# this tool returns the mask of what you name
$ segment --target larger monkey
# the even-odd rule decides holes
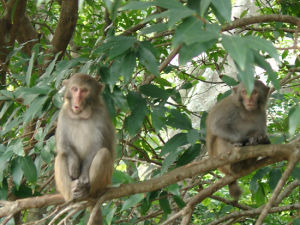
[[[225,98],[214,106],[209,113],[206,122],[206,143],[209,155],[214,156],[224,153],[228,153],[232,151],[236,145],[240,146],[245,145],[268,144],[270,143],[266,131],[266,110],[265,108],[268,96],[269,88],[260,81],[256,80],[254,84],[254,89],[249,97],[243,83],[233,88],[232,95]],[[250,159],[230,165],[226,165],[220,168],[219,169],[224,173],[230,175],[248,166],[255,161]],[[236,181],[235,181],[229,185],[229,191],[231,196],[237,201],[241,195],[241,191]]]
[[[64,102],[61,110],[59,114],[56,133],[56,147],[57,155],[55,159],[55,178],[57,189],[63,196],[66,201],[76,199],[81,199],[90,196],[96,196],[110,184],[113,169],[115,137],[115,131],[105,105],[100,95],[104,86],[88,75],[82,74],[74,74],[70,79],[63,82],[65,89]]]

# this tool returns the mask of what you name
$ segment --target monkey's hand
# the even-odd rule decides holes
[[[267,135],[257,135],[259,136],[255,136],[249,137],[248,142],[246,142],[246,146],[252,145],[265,144],[269,144],[271,143]]]
[[[78,200],[83,199],[87,197],[89,193],[89,185],[87,184],[81,183],[79,179],[75,179],[77,180],[73,180],[71,185],[72,193],[72,199],[75,200],[75,199]]]

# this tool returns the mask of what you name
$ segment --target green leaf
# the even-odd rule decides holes
[[[293,177],[299,180],[300,182],[300,167],[298,166],[299,167],[295,167],[292,172],[291,175]]]
[[[122,206],[121,212],[122,211],[126,210],[134,206],[144,199],[144,194],[136,194],[131,196],[126,200],[125,200]]]
[[[106,224],[110,224],[108,225],[112,224],[112,220],[114,216],[117,209],[117,207],[112,207],[114,208],[110,208],[106,214],[102,214],[105,215],[106,215],[105,218]]]
[[[217,39],[215,39],[206,42],[194,43],[190,45],[183,44],[179,52],[179,61],[180,65],[184,65],[203,52],[204,52],[210,48],[215,44]]]
[[[121,68],[121,74],[123,75],[125,83],[127,83],[129,81],[133,74],[135,66],[136,66],[136,57],[135,53],[131,52],[128,52],[123,58]]]
[[[219,37],[219,32],[220,28],[218,25],[214,24],[205,24],[205,25],[199,20],[193,17],[189,17],[180,25],[179,26],[176,30],[173,41],[173,46],[176,46],[182,43],[184,43],[188,45],[190,45],[194,43],[202,43],[210,41],[215,40]]]
[[[58,58],[58,56],[62,53],[60,52],[56,54],[55,58],[54,58],[46,69],[45,73],[41,76],[44,78],[45,77],[49,77],[50,75],[53,71],[56,64],[56,62]]]
[[[165,115],[166,109],[166,108],[162,106],[156,106],[154,107],[153,108],[153,112],[151,113],[152,119],[152,124],[155,129],[156,133],[157,132],[165,125],[166,121]]]
[[[226,50],[233,59],[235,61],[242,71],[246,69],[246,64],[250,62],[247,61],[247,55],[248,49],[246,44],[243,38],[236,36],[234,36],[222,35],[222,44]]]
[[[131,110],[131,115],[125,119],[125,126],[131,136],[135,135],[141,127],[142,125],[147,112],[147,107],[145,99],[143,99],[141,95],[137,93],[131,92],[130,92],[127,97],[127,101],[129,106]]]
[[[227,85],[232,86],[238,85],[238,82],[234,79],[233,78],[226,75],[222,75],[221,79],[227,84]]]
[[[256,192],[255,193],[254,195],[253,193],[253,198],[254,198],[257,205],[261,205],[265,203],[266,196],[265,195],[264,187],[262,183],[258,183],[258,187]]]
[[[212,0],[212,2],[211,2],[215,9],[216,9],[217,13],[215,13],[218,18],[218,20],[222,23],[224,19],[226,22],[230,22],[231,20],[231,11],[232,7],[231,4],[231,0]]]
[[[26,84],[29,88],[31,85],[31,80],[33,65],[35,58],[35,52],[33,52],[30,59],[28,67],[26,74]]]
[[[264,167],[266,168],[259,169],[252,178],[250,182],[250,192],[251,190],[252,194],[255,194],[258,190],[259,186],[258,181],[262,179],[268,172],[269,174],[270,168],[268,167]]]
[[[201,0],[200,5],[200,16],[203,17],[204,17],[205,14],[212,0]]]
[[[113,184],[125,184],[129,183],[134,182],[133,178],[126,173],[118,170],[114,170],[113,172],[112,181]]]
[[[291,109],[290,113],[289,114],[289,132],[292,136],[294,134],[296,130],[300,123],[300,105],[299,105],[295,108]]]
[[[31,120],[40,115],[40,114],[45,103],[48,99],[48,96],[44,96],[42,97],[37,97],[29,107],[26,111],[24,115],[24,121],[27,122]]]
[[[300,219],[296,218],[293,220],[293,225],[300,225]]]
[[[180,146],[184,145],[188,143],[187,140],[187,134],[185,133],[181,133],[174,135],[163,147],[161,151],[161,156],[166,155],[166,154],[174,151]]]
[[[186,203],[184,201],[180,196],[175,195],[171,196],[173,197],[173,199],[179,208],[182,209],[184,206],[185,208]]]
[[[252,91],[254,87],[254,80],[255,82],[254,73],[254,68],[251,62],[253,61],[251,60],[249,60],[249,64],[247,64],[245,70],[243,70],[243,71],[238,68],[237,67],[238,73],[238,77],[244,85],[249,95]],[[250,58],[251,53],[252,52],[248,52]]]
[[[149,7],[154,5],[153,2],[146,2],[134,1],[130,1],[129,3],[119,9],[122,11],[127,10],[143,10],[148,8]]]
[[[5,90],[0,90],[0,100],[13,100],[15,97],[13,93],[14,92],[12,92]],[[0,118],[2,118],[1,116]]]
[[[157,6],[167,9],[179,9],[184,10],[186,7],[181,3],[177,0],[167,0],[169,1],[161,0],[155,0],[153,3]]]
[[[171,126],[175,128],[181,129],[185,129],[188,130],[192,128],[191,120],[190,119],[187,115],[183,113],[178,110],[174,109],[171,109],[170,112],[170,116],[168,116],[167,121],[167,125]]]
[[[198,139],[199,141],[199,134],[198,130],[194,129],[190,129],[188,132],[187,137],[188,142],[191,144],[195,144]]]
[[[282,175],[282,173],[280,169],[272,169],[269,175],[269,185],[271,190],[274,190],[276,186]]]
[[[262,68],[265,69],[269,76],[269,77],[273,84],[276,90],[279,90],[280,88],[280,83],[275,72],[273,70],[269,63],[267,62],[263,56],[259,55],[259,53],[255,52],[253,52],[254,57],[255,61],[256,64]]]
[[[168,193],[164,191],[162,192],[161,193],[159,197],[159,203],[161,208],[165,214],[169,214],[171,213],[171,209],[170,204],[168,198]]]
[[[179,167],[187,164],[193,161],[199,154],[201,150],[201,145],[199,144],[195,144],[187,149],[178,160],[176,164],[177,167]]]
[[[190,8],[184,7],[186,8],[171,9],[166,12],[168,13],[167,15],[169,19],[168,22],[168,26],[170,29],[179,22],[183,19],[193,15],[194,13],[195,15],[195,11],[188,9]]]
[[[37,170],[33,161],[29,156],[24,156],[26,157],[21,157],[19,158],[20,160],[21,167],[24,173],[24,175],[29,182],[33,183],[37,181]]]
[[[11,149],[16,155],[21,156],[25,156],[25,154],[23,144],[21,140],[18,140],[16,143],[12,144],[11,143],[8,150],[10,151]]]
[[[111,40],[112,44],[111,48],[109,52],[109,56],[111,60],[112,59],[122,54],[130,48],[132,48],[134,44],[137,40],[136,39],[132,37],[122,36],[117,36],[112,39],[114,40]],[[123,44],[120,44],[121,43]]]
[[[159,65],[156,59],[151,50],[146,47],[144,46],[146,45],[140,45],[140,47],[138,51],[138,57],[142,65],[144,65],[148,71],[152,73],[153,75],[158,76],[160,75],[158,68]]]
[[[163,99],[167,99],[169,96],[167,92],[165,90],[158,87],[152,84],[148,84],[140,86],[139,90],[145,95],[155,98]]]
[[[273,45],[272,42],[265,39],[260,38],[256,36],[246,36],[245,38],[244,36],[245,44],[249,45],[248,46],[248,47],[253,49],[257,51],[264,51],[269,53],[271,57],[272,57],[278,62],[280,62],[279,56],[276,49]]]
[[[21,167],[21,164],[20,164],[18,159],[20,158],[15,158],[17,159],[13,160],[11,164],[12,176],[13,181],[16,186],[17,190],[20,185],[22,180],[23,175],[23,171]]]
[[[171,165],[175,162],[178,156],[182,150],[183,149],[175,148],[177,149],[173,149],[173,151],[169,153],[165,159],[163,161],[161,169],[161,173],[163,173],[167,172],[167,171]]]
[[[155,24],[148,27],[146,27],[142,29],[140,34],[142,35],[147,34],[154,33],[158,33],[163,31],[168,30],[168,24],[162,23],[157,23],[159,24]]]

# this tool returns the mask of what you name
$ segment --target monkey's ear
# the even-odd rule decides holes
[[[99,82],[98,84],[98,88],[100,89],[98,89],[100,94],[104,91],[105,85],[103,83]]]
[[[236,87],[235,85],[232,89],[234,93],[237,93],[238,89],[238,84]]]
[[[69,81],[69,79],[65,79],[67,80],[63,80],[63,85],[66,86],[68,85]]]

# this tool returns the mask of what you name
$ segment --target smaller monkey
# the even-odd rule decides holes
[[[66,201],[88,197],[95,197],[111,183],[113,168],[115,141],[115,131],[105,105],[100,95],[103,89],[103,85],[88,75],[78,73],[73,75],[70,79],[63,82],[65,89],[64,102],[59,114],[56,132],[56,147],[57,155],[55,159],[55,178],[57,190],[61,193]]]
[[[265,86],[261,81],[255,80],[254,88],[250,96],[248,96],[245,86],[242,84],[235,86],[231,95],[218,102],[209,112],[206,122],[206,144],[209,156],[216,156],[223,153],[230,153],[234,148],[234,146],[239,146],[263,144],[269,144],[270,142],[266,130],[266,109],[265,109],[269,91],[269,87]],[[219,170],[228,175],[236,173],[248,167],[256,161],[256,159],[249,159],[229,165],[225,165]],[[241,195],[241,191],[236,181],[235,181],[229,185],[229,191],[231,196],[237,201]]]

